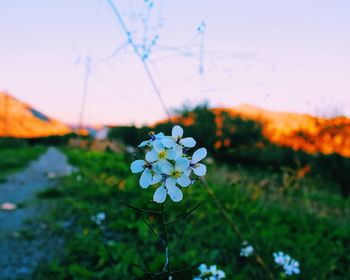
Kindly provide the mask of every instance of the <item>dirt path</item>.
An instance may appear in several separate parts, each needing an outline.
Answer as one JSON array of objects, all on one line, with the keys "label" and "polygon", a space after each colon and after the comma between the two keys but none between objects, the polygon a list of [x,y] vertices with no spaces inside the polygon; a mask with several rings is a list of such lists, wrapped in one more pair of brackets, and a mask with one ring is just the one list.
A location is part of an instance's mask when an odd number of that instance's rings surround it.
[{"label": "dirt path", "polygon": [[26,225],[26,221],[34,219],[48,210],[48,204],[37,199],[35,194],[49,187],[54,187],[57,182],[55,178],[69,174],[74,170],[68,163],[65,155],[55,148],[50,147],[39,159],[30,163],[28,167],[24,170],[7,178],[7,182],[0,184],[0,205],[6,202],[15,204],[20,207],[11,211],[0,210],[0,279],[31,279],[31,273],[39,262],[47,260],[54,255],[62,244],[62,240],[56,237],[51,236],[48,228],[41,224],[36,225],[35,222],[29,229]]}]

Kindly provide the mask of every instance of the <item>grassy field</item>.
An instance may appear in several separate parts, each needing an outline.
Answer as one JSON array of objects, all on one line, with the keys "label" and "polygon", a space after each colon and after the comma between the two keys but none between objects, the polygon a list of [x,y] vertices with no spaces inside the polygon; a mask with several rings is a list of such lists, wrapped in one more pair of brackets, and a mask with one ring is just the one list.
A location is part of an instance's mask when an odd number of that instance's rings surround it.
[{"label": "grassy field", "polygon": [[[157,216],[138,212],[124,206],[121,201],[142,208],[158,209],[160,205],[151,203],[154,189],[141,189],[138,184],[138,176],[131,174],[129,166],[133,159],[129,155],[73,149],[64,149],[71,163],[79,168],[79,172],[62,180],[59,187],[40,194],[41,199],[54,200],[56,207],[42,219],[52,230],[65,237],[65,253],[49,264],[42,264],[35,273],[35,279],[147,279],[142,271],[132,264],[140,265],[150,271],[160,271],[164,263],[164,256],[159,242],[145,222],[151,225],[159,232]],[[279,279],[281,270],[274,263],[272,254],[277,251],[283,251],[300,262],[301,274],[290,279],[348,279],[350,275],[350,255],[348,254],[350,246],[350,200],[342,198],[337,192],[332,192],[332,183],[317,177],[304,176],[300,171],[284,168],[278,172],[267,169],[235,165],[219,165],[214,162],[208,165],[207,180],[215,195],[246,239],[261,256],[274,279]],[[226,273],[227,279],[269,279],[265,269],[260,266],[253,257],[240,257],[242,242],[233,232],[202,186],[198,182],[184,190],[184,199],[178,203],[169,202],[166,208],[168,220],[172,220],[201,202],[196,211],[187,218],[186,229],[180,243],[176,241],[182,234],[182,225],[170,226],[170,244],[175,248],[171,256],[171,266],[176,269],[204,262],[210,265],[215,264]],[[177,273],[173,279],[192,279],[199,271],[194,267],[191,271]],[[105,213],[106,219],[99,224],[92,217],[99,213]]]},{"label": "grassy field", "polygon": [[40,154],[44,152],[46,148],[43,146],[35,146],[29,147],[25,145],[19,145],[21,146],[7,147],[9,148],[1,147],[0,150],[0,182],[4,182],[8,174],[12,173],[21,169],[27,165],[29,161],[36,159]]}]

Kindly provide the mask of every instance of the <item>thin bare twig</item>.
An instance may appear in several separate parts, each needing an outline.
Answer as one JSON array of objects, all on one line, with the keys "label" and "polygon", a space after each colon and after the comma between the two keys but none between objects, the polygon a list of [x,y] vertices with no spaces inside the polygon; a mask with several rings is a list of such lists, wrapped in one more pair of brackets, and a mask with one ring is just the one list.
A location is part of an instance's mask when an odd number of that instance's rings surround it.
[{"label": "thin bare twig", "polygon": [[141,266],[137,264],[132,263],[131,265],[139,269],[145,273],[145,274],[149,276],[153,279],[158,279],[153,275],[155,274],[147,270]]},{"label": "thin bare twig", "polygon": [[184,224],[182,228],[181,233],[178,239],[178,240],[173,248],[171,249],[171,253],[176,249],[180,242],[181,242],[185,232],[187,225],[188,215],[185,219]]},{"label": "thin bare twig", "polygon": [[162,202],[161,209],[161,219],[163,231],[164,238],[165,254],[165,264],[163,270],[165,272],[169,272],[170,270],[170,264],[169,247],[168,249],[169,244],[167,228],[166,219],[164,208],[165,208],[165,204],[163,203]]},{"label": "thin bare twig", "polygon": [[166,225],[170,225],[171,224],[179,221],[185,218],[194,212],[201,204],[201,202],[199,202],[199,203],[186,213],[183,215],[171,221],[166,223]]},{"label": "thin bare twig", "polygon": [[171,121],[172,120],[170,111],[168,109],[162,97],[161,93],[157,84],[156,83],[152,73],[149,68],[149,65],[140,53],[137,46],[132,37],[130,32],[127,27],[117,7],[112,0],[107,0],[107,1],[111,8],[119,24],[126,36],[128,40],[129,45],[132,47],[135,54],[139,59],[152,86],[154,91],[156,94],[158,98],[163,109],[168,117],[169,121]]},{"label": "thin bare twig", "polygon": [[148,209],[139,208],[131,205],[121,200],[120,199],[120,203],[129,208],[139,212],[152,214],[156,214],[160,215],[161,213],[160,211]]},{"label": "thin bare twig", "polygon": [[182,272],[186,271],[191,270],[198,267],[200,265],[206,262],[204,261],[202,261],[194,265],[178,269],[171,272],[173,274]]},{"label": "thin bare twig", "polygon": [[145,219],[144,222],[155,236],[164,244],[165,244],[165,242],[153,228]]}]

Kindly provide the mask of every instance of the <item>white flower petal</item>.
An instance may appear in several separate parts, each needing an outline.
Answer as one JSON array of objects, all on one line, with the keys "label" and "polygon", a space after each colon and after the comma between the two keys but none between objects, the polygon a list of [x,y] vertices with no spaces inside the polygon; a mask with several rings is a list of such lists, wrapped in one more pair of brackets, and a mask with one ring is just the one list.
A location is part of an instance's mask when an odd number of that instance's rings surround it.
[{"label": "white flower petal", "polygon": [[196,145],[196,141],[191,137],[187,137],[185,138],[184,138],[180,140],[180,144],[181,144],[186,147],[191,148],[195,146]]},{"label": "white flower petal", "polygon": [[155,135],[156,140],[157,139],[162,139],[160,138],[164,137],[164,134],[165,133],[161,132]]},{"label": "white flower petal", "polygon": [[157,189],[154,194],[153,199],[155,202],[159,203],[163,203],[165,201],[166,197],[167,191],[164,185],[163,185],[158,188]]},{"label": "white flower petal", "polygon": [[175,150],[173,148],[167,151],[167,159],[171,160],[175,160],[176,156],[177,155]]},{"label": "white flower petal", "polygon": [[144,166],[145,162],[144,160],[136,160],[132,162],[130,167],[131,167],[132,174],[133,173],[139,173],[143,171],[144,170]]},{"label": "white flower petal", "polygon": [[151,141],[152,140],[147,140],[142,142],[137,146],[139,147],[143,147],[148,145]]},{"label": "white flower petal", "polygon": [[152,174],[150,170],[151,169],[146,168],[142,174],[139,181],[141,187],[143,188],[147,188],[150,184],[152,180]]},{"label": "white flower petal", "polygon": [[148,162],[153,162],[157,160],[158,158],[158,153],[156,151],[152,150],[148,152],[147,152],[145,157]]},{"label": "white flower petal", "polygon": [[190,163],[188,159],[183,157],[182,157],[178,159],[177,159],[175,163],[175,169],[179,171],[181,171],[186,170],[189,166]]},{"label": "white flower petal", "polygon": [[191,176],[190,175],[192,171],[192,169],[191,168],[188,168],[182,172],[187,176]]},{"label": "white flower petal", "polygon": [[205,175],[207,170],[205,165],[203,164],[197,164],[195,165],[197,166],[193,167],[194,174],[198,176],[203,176]]},{"label": "white flower petal", "polygon": [[163,150],[164,150],[164,146],[161,141],[162,140],[156,140],[154,141],[153,142],[153,149],[158,153]]},{"label": "white flower petal", "polygon": [[160,169],[162,168],[159,166],[159,162],[155,162],[157,163],[152,164],[152,171],[157,174],[161,174],[164,172]]},{"label": "white flower petal", "polygon": [[217,271],[217,266],[215,265],[211,265],[209,269],[211,273],[215,275]]},{"label": "white flower petal", "polygon": [[166,180],[165,184],[168,189],[172,187],[175,187],[176,185],[176,180],[177,182],[176,178],[170,177],[169,176]]},{"label": "white flower petal", "polygon": [[183,129],[178,125],[177,125],[173,127],[172,132],[172,138],[176,139],[174,140],[181,139],[183,135]]},{"label": "white flower petal", "polygon": [[173,148],[176,144],[176,143],[172,137],[168,136],[163,136],[165,137],[161,138],[161,141],[163,145],[167,148]]},{"label": "white flower petal", "polygon": [[173,186],[167,187],[168,189],[168,193],[170,197],[174,202],[178,202],[182,200],[183,199],[183,195],[181,190],[176,186],[175,185]]},{"label": "white flower petal", "polygon": [[179,178],[177,179],[177,183],[183,187],[186,187],[190,185],[191,183],[191,181],[189,177],[184,174]]},{"label": "white flower petal", "polygon": [[162,181],[163,177],[162,175],[157,174],[155,175],[154,175],[150,184],[153,185],[158,183]]},{"label": "white flower petal", "polygon": [[198,268],[201,273],[204,274],[206,272],[207,272],[208,269],[206,264],[201,264]]},{"label": "white flower petal", "polygon": [[193,163],[193,164],[197,163],[203,159],[207,156],[207,150],[204,148],[199,148],[201,149],[196,150],[193,155],[192,158],[191,163]]},{"label": "white flower petal", "polygon": [[221,279],[226,277],[226,276],[225,272],[221,270],[218,270],[217,274],[220,280]]},{"label": "white flower petal", "polygon": [[183,153],[183,151],[182,146],[179,145],[175,145],[173,148],[168,151],[167,158],[171,160],[175,160],[181,157]]},{"label": "white flower petal", "polygon": [[172,172],[174,171],[174,167],[171,163],[164,159],[158,162],[159,166],[163,173],[168,175]]}]

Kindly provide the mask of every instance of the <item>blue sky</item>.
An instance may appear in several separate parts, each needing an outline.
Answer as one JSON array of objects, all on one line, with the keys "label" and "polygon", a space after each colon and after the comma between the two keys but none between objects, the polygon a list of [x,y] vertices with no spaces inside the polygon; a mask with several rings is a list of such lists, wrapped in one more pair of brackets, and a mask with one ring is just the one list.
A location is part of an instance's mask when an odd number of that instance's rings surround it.
[{"label": "blue sky", "polygon": [[[153,1],[153,8],[147,8],[151,0],[114,1],[135,41],[141,45],[147,27],[146,44],[150,43],[155,37],[159,37],[147,61],[166,104],[171,108],[186,103],[194,104],[208,98],[213,106],[232,106],[247,103],[273,110],[298,112],[329,116],[341,113],[350,116],[350,16],[350,2],[317,0],[303,1],[263,1],[203,0]],[[117,124],[153,122],[165,116],[142,65],[126,42],[126,38],[106,0],[47,1],[41,0],[26,0],[0,1],[0,88],[29,103],[45,113],[68,123],[77,123],[81,106],[87,55],[91,58],[92,71],[88,78],[86,110],[83,123],[96,124],[110,123]],[[206,28],[200,33],[197,29],[203,21]],[[119,48],[119,52],[113,56],[113,51]]]}]

